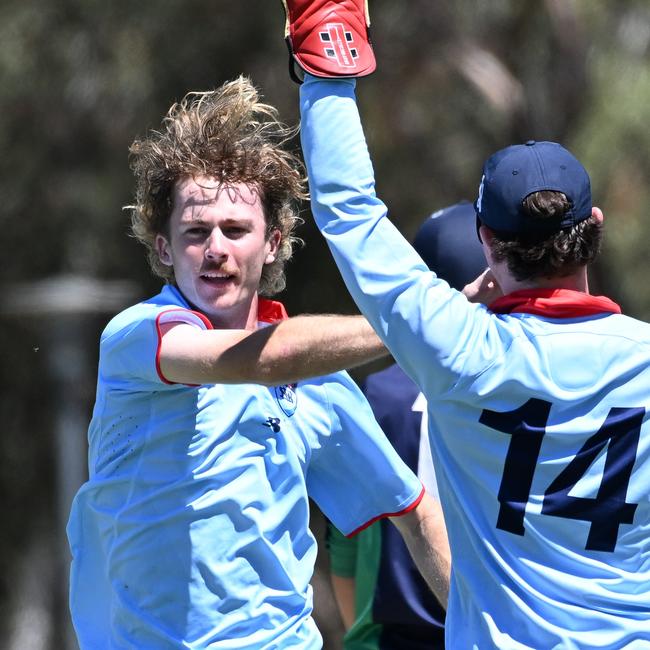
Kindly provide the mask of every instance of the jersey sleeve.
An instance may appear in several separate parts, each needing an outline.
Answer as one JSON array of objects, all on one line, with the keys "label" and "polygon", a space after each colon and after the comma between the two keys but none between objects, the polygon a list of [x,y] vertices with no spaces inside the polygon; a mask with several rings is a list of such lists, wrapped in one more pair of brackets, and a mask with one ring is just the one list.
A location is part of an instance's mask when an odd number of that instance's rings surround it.
[{"label": "jersey sleeve", "polygon": [[354,578],[356,574],[356,569],[358,537],[348,538],[342,533],[330,522],[328,522],[326,542],[327,549],[329,553],[330,567],[332,574],[344,578]]},{"label": "jersey sleeve", "polygon": [[416,252],[387,218],[387,208],[375,194],[374,175],[355,100],[355,80],[325,80],[307,76],[301,90],[301,139],[309,179],[312,211],[317,224],[325,237],[345,282],[356,303],[405,371],[428,394],[441,394],[452,388],[459,377],[476,375],[487,367],[503,346],[485,307],[469,303],[465,297],[431,272]]},{"label": "jersey sleeve", "polygon": [[171,307],[156,309],[140,305],[124,312],[111,321],[103,333],[100,345],[100,358],[99,371],[102,379],[116,387],[128,383],[131,389],[134,382],[149,386],[154,384],[159,387],[172,384],[163,375],[160,368],[159,359],[162,325],[170,323],[184,323],[200,329],[210,329],[211,325],[203,315],[181,307]]},{"label": "jersey sleeve", "polygon": [[389,442],[377,423],[367,402],[353,380],[345,373],[338,373],[335,380],[324,384],[330,413],[331,425],[330,435],[318,452],[314,453],[307,476],[307,484],[309,493],[328,519],[345,535],[353,535],[382,517],[404,514],[416,506],[422,498],[423,488],[419,479],[400,458]]}]

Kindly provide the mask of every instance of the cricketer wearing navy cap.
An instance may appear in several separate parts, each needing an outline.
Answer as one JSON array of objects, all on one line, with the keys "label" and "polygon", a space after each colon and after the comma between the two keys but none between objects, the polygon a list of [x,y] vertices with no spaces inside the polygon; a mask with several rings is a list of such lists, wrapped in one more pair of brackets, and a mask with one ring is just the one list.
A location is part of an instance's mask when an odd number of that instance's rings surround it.
[{"label": "cricketer wearing navy cap", "polygon": [[509,146],[490,156],[484,164],[478,197],[474,203],[478,236],[484,247],[489,266],[504,294],[535,288],[569,289],[588,293],[587,267],[598,255],[601,243],[603,215],[600,209],[592,205],[589,175],[581,163],[566,149],[557,143],[528,141],[524,144]]},{"label": "cricketer wearing navy cap", "polygon": [[[419,387],[427,401],[430,446],[453,559],[445,627],[445,648],[615,650],[650,647],[650,535],[650,325],[622,315],[620,307],[608,298],[589,293],[587,271],[600,246],[603,212],[591,204],[587,174],[568,152],[550,143],[523,145],[495,154],[486,166],[478,208],[483,249],[490,268],[504,295],[487,306],[468,303],[467,296],[432,274],[387,217],[388,208],[376,193],[372,166],[356,101],[356,79],[331,78],[332,59],[328,59],[320,79],[307,73],[300,89],[301,139],[310,188],[311,211],[330,248],[351,295],[403,369]],[[353,28],[368,24],[367,2],[324,2],[325,10],[297,23],[302,41],[292,40],[297,61],[314,52],[301,46],[312,43],[334,18]],[[371,46],[363,30],[355,30],[355,47]],[[535,219],[553,226],[544,236],[537,234]],[[351,76],[349,68],[340,70],[340,76]]]},{"label": "cricketer wearing navy cap", "polygon": [[[473,304],[432,273],[387,217],[388,208],[376,194],[371,163],[355,98],[355,80],[319,79],[307,74],[301,89],[301,138],[310,187],[311,211],[358,306],[426,398],[432,456],[453,559],[445,631],[447,648],[616,650],[650,646],[650,536],[650,326],[622,315],[618,304],[589,292],[587,269],[599,250],[603,213],[596,207],[589,209],[586,176],[567,154],[550,144],[514,148],[515,165],[507,152],[496,156],[487,167],[479,211],[487,220],[479,227],[488,264],[504,295],[487,306]],[[555,229],[540,237],[530,226],[534,219],[545,220]]]},{"label": "cricketer wearing navy cap", "polygon": [[[547,233],[569,228],[590,217],[592,213],[590,179],[584,167],[568,150],[555,142],[538,142],[530,140],[524,144],[510,146],[495,153],[485,162],[478,197],[475,203],[477,216],[481,223],[501,232],[522,233]],[[525,198],[538,191],[554,191],[563,193],[570,204],[566,210],[543,219],[536,219],[526,212],[524,205]]]}]

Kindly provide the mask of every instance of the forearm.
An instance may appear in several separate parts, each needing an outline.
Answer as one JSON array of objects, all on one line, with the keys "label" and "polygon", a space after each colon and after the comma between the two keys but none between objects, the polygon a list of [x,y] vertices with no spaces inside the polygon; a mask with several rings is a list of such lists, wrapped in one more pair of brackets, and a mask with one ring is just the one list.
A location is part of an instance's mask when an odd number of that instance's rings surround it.
[{"label": "forearm", "polygon": [[437,524],[427,518],[421,522],[418,529],[413,536],[407,539],[407,545],[417,567],[443,608],[446,609],[448,600],[451,564],[448,544],[443,544],[442,538],[435,545],[424,540],[438,537],[431,534],[431,527],[436,528]]},{"label": "forearm", "polygon": [[448,600],[451,565],[451,558],[444,519],[439,502],[426,495],[416,510],[409,514],[391,519],[400,531],[412,557],[417,567],[441,605],[446,609]]},{"label": "forearm", "polygon": [[160,373],[164,380],[175,383],[194,384],[223,383],[256,383],[269,386],[291,383],[305,378],[324,375],[359,365],[387,355],[387,351],[367,321],[362,316],[299,316],[250,332],[243,330],[198,330],[186,324],[171,324],[163,326],[159,358]]},{"label": "forearm", "polygon": [[218,363],[223,383],[249,382],[270,385],[284,384],[310,377],[323,375],[360,365],[387,355],[387,351],[365,318],[358,316],[327,316],[316,315],[295,317],[256,331],[221,354]]},{"label": "forearm", "polygon": [[355,579],[331,574],[332,587],[342,621],[346,630],[350,628],[355,620]]}]

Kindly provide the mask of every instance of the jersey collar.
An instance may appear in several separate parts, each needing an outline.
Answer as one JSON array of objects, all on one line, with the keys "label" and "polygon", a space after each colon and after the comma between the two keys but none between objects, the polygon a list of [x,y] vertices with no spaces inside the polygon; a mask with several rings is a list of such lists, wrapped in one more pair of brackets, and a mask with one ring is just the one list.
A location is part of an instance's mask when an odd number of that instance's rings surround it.
[{"label": "jersey collar", "polygon": [[[265,323],[272,323],[287,319],[288,315],[284,306],[281,302],[259,297],[258,300],[258,321]],[[175,285],[167,284],[163,289],[163,293],[168,290],[172,291],[180,302],[184,303],[188,308],[192,309],[179,288]],[[203,318],[207,317],[201,314]],[[199,313],[197,310],[195,313]]]},{"label": "jersey collar", "polygon": [[605,296],[594,296],[579,291],[564,289],[528,289],[513,292],[496,300],[489,305],[489,309],[496,313],[527,313],[552,318],[575,318],[600,314],[614,313],[621,314],[620,306]]},{"label": "jersey collar", "polygon": [[287,319],[288,315],[284,306],[281,302],[262,298],[258,298],[258,321],[266,323],[272,323]]}]

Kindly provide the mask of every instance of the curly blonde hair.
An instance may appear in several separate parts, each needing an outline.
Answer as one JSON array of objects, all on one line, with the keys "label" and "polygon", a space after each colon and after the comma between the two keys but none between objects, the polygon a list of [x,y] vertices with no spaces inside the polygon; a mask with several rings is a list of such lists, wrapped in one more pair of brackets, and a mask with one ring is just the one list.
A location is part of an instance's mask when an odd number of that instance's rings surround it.
[{"label": "curly blonde hair", "polygon": [[210,92],[190,93],[180,102],[171,107],[163,121],[159,131],[152,131],[146,139],[134,141],[129,150],[131,166],[136,178],[135,205],[128,206],[131,211],[132,231],[136,238],[145,245],[152,272],[169,282],[174,282],[173,268],[162,264],[155,249],[155,239],[158,234],[168,235],[168,226],[173,204],[173,189],[177,181],[187,177],[208,176],[227,186],[237,183],[247,184],[258,191],[265,214],[267,237],[276,229],[282,234],[276,261],[263,267],[259,290],[262,295],[272,295],[285,288],[284,266],[292,256],[294,245],[301,240],[292,235],[300,220],[298,213],[300,200],[307,199],[303,166],[298,157],[285,148],[287,142],[297,131],[280,122],[275,108],[261,102],[259,93],[247,78],[241,77]]}]

